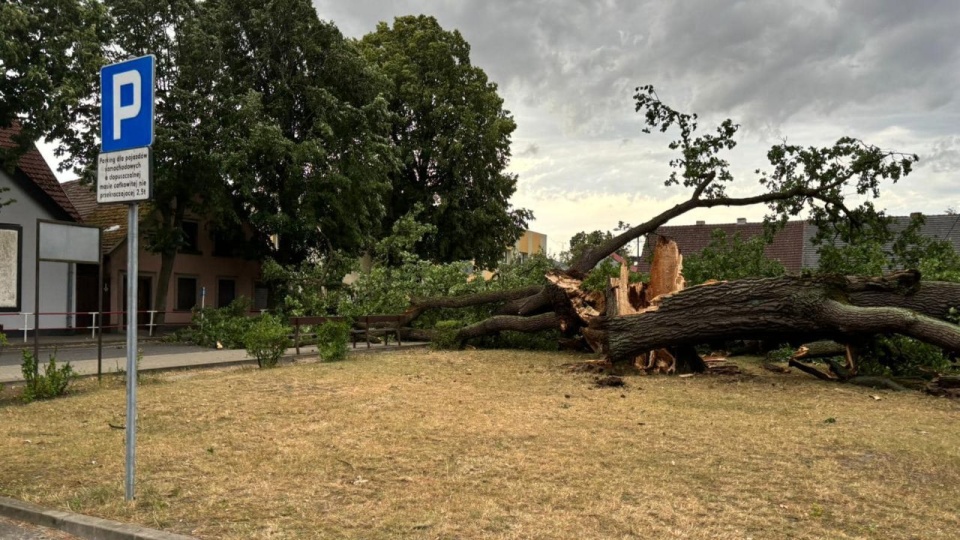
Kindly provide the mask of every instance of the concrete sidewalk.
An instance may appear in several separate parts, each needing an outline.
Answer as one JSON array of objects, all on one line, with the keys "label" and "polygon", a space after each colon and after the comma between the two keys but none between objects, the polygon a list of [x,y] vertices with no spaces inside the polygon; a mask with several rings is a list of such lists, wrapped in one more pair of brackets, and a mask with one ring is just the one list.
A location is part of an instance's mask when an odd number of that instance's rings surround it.
[{"label": "concrete sidewalk", "polygon": [[[169,344],[170,353],[144,355],[139,366],[139,372],[181,369],[196,367],[203,367],[256,364],[256,359],[248,356],[245,350],[216,349],[192,350],[188,352],[177,351],[177,344]],[[424,342],[404,342],[402,346],[374,344],[368,349],[365,344],[360,344],[355,348],[348,346],[348,355],[378,352],[408,350],[412,348],[423,348],[429,344]],[[23,381],[20,365],[0,365],[0,383],[9,383]],[[287,349],[283,360],[318,358],[318,348],[314,345],[300,346],[299,356],[294,348]],[[76,373],[81,376],[97,375],[97,359],[71,361],[71,365]],[[125,362],[102,361],[103,374],[114,373],[125,368]],[[126,341],[120,340],[112,340],[110,345],[115,347]],[[48,359],[42,353],[40,359],[41,369]],[[92,346],[95,351],[96,342]]]}]

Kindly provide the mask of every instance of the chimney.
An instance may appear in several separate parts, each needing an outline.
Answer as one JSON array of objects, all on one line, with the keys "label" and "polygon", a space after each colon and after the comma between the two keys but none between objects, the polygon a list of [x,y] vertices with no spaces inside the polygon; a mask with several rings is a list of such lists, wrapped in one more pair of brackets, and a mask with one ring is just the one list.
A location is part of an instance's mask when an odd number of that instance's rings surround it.
[{"label": "chimney", "polygon": [[914,219],[918,218],[922,216],[922,213],[920,212],[912,212],[910,215],[911,218]]},{"label": "chimney", "polygon": [[705,225],[705,221],[701,220],[697,220],[699,221],[696,221],[696,225],[701,226]]},{"label": "chimney", "polygon": [[746,224],[747,222],[746,218],[737,218],[737,224],[739,225]]}]

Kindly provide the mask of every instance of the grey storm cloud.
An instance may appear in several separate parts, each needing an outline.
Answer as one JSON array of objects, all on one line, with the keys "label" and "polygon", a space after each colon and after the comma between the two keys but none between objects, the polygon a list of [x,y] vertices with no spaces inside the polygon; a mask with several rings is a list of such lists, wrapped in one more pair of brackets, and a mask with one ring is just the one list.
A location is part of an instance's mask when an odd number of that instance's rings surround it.
[{"label": "grey storm cloud", "polygon": [[828,145],[844,134],[887,148],[918,154],[922,159],[913,176],[883,195],[892,212],[942,211],[942,200],[955,200],[955,175],[960,173],[960,39],[960,5],[954,0],[636,0],[396,0],[313,0],[321,17],[333,21],[346,35],[358,38],[400,15],[431,14],[448,30],[459,30],[471,46],[471,60],[494,80],[517,122],[512,165],[520,178],[517,197],[536,207],[537,227],[563,238],[578,230],[593,230],[603,225],[580,222],[557,201],[575,195],[582,209],[617,196],[642,194],[662,203],[680,192],[662,187],[670,157],[665,136],[641,135],[642,119],[634,110],[635,87],[652,83],[664,101],[682,110],[700,113],[704,130],[726,116],[743,125],[739,145],[729,157],[737,180],[735,191],[750,195],[758,189],[753,169],[766,167],[766,147],[786,139],[799,144]]},{"label": "grey storm cloud", "polygon": [[635,86],[651,83],[660,88],[663,98],[698,111],[735,116],[746,123],[760,125],[785,121],[797,115],[824,116],[848,109],[858,113],[875,107],[920,112],[935,110],[959,111],[954,91],[960,82],[960,52],[955,35],[960,25],[960,10],[954,0],[913,2],[899,0],[722,2],[717,0],[643,2],[608,0],[580,1],[491,0],[484,2],[436,1],[317,0],[320,15],[337,23],[349,35],[359,36],[372,30],[378,20],[391,21],[395,15],[423,13],[436,16],[445,28],[460,30],[472,46],[472,59],[507,91],[513,92],[529,106],[543,106],[564,117],[565,127],[604,136],[623,127],[615,119],[632,114],[632,96]]}]

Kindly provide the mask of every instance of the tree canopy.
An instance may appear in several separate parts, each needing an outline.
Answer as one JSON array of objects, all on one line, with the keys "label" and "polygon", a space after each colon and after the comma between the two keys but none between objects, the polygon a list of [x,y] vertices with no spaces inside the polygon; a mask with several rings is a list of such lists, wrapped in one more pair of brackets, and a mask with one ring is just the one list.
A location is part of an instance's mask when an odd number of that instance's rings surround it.
[{"label": "tree canopy", "polygon": [[393,148],[389,145],[387,103],[379,96],[387,84],[359,53],[355,44],[345,39],[333,23],[322,21],[308,0],[209,0],[209,32],[216,37],[218,70],[216,91],[224,106],[224,131],[218,142],[225,178],[234,197],[255,228],[265,234],[278,234],[280,244],[273,255],[281,264],[298,263],[313,253],[339,250],[354,254],[369,245],[384,215],[390,173],[396,168]]},{"label": "tree canopy", "polygon": [[510,155],[510,137],[516,126],[497,91],[482,69],[471,64],[468,44],[459,32],[444,30],[432,16],[397,17],[392,27],[383,22],[361,41],[364,54],[390,79],[387,93],[391,118],[390,140],[399,153],[400,168],[389,175],[391,190],[381,230],[387,231],[417,203],[426,205],[419,219],[436,227],[438,233],[426,236],[418,245],[418,253],[425,258],[440,261],[473,260],[480,266],[495,267],[504,253],[505,246],[512,245],[521,234],[532,214],[528,210],[511,208],[509,200],[516,188],[517,176],[505,172]]},{"label": "tree canopy", "polygon": [[[100,67],[104,65],[110,27],[106,6],[98,0],[10,0],[0,4],[0,75],[0,127],[10,127],[16,120],[22,129],[15,139],[19,146],[12,149],[0,149],[0,164],[12,167],[20,152],[27,151],[39,138],[58,139],[73,133],[75,122],[99,117],[98,103],[95,98]],[[88,135],[91,140],[97,136],[93,133]]]}]

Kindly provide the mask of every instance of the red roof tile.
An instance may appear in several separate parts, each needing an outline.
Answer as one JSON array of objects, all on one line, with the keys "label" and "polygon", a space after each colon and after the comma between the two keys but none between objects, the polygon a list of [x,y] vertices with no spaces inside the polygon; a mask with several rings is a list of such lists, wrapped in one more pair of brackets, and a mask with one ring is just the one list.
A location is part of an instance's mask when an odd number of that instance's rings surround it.
[{"label": "red roof tile", "polygon": [[97,201],[95,193],[90,186],[81,184],[80,179],[61,183],[62,188],[81,217],[85,222],[97,209]]},{"label": "red roof tile", "polygon": [[[55,204],[61,208],[75,221],[81,221],[81,217],[62,188],[52,171],[36,147],[33,146],[18,159],[17,167],[47,195]],[[21,131],[18,123],[9,128],[0,128],[0,147],[7,149],[15,148],[17,144],[12,138]]]},{"label": "red roof tile", "polygon": [[[744,241],[763,234],[763,223],[728,223],[720,224],[665,226],[658,228],[656,232],[648,236],[639,267],[644,272],[649,271],[649,257],[656,235],[666,236],[676,241],[682,255],[698,253],[709,245],[714,230],[721,229],[731,238],[738,233]],[[772,243],[766,246],[765,254],[768,259],[780,261],[788,272],[797,273],[802,267],[804,234],[804,221],[791,221],[780,231],[775,236]]]},{"label": "red roof tile", "polygon": [[[101,251],[105,254],[110,254],[115,250],[126,240],[128,228],[128,205],[124,203],[112,203],[98,204],[92,186],[83,184],[78,181],[72,181],[61,184],[82,215],[84,224],[98,226],[105,229],[115,226],[119,226],[114,230],[109,232],[105,230],[102,235]],[[141,203],[140,217],[141,222],[151,209],[150,203]]]}]

